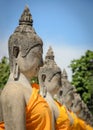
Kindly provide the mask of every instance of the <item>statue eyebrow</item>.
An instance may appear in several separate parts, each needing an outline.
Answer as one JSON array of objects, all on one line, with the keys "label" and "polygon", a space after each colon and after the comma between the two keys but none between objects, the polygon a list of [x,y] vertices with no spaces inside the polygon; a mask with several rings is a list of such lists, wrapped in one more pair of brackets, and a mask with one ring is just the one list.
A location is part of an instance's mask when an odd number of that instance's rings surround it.
[{"label": "statue eyebrow", "polygon": [[30,51],[32,49],[38,46],[42,46],[41,47],[43,46],[41,45],[39,43],[33,46],[29,49],[28,50],[25,54],[22,54],[22,57],[26,57],[27,55]]},{"label": "statue eyebrow", "polygon": [[49,81],[51,81],[53,77],[57,74],[61,74],[61,72],[57,72],[55,73],[51,76],[51,77]]}]

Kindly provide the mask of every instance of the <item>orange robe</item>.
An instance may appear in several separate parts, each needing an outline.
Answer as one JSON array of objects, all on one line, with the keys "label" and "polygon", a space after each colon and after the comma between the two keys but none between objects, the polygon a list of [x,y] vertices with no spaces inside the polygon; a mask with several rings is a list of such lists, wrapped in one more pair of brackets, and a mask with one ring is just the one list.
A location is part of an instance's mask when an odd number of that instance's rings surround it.
[{"label": "orange robe", "polygon": [[35,88],[39,90],[40,88],[39,84],[35,83],[33,83],[31,84],[32,88]]},{"label": "orange robe", "polygon": [[[47,103],[38,93],[38,89],[34,88],[33,89],[32,94],[26,107],[26,130],[52,130],[52,121],[51,121],[52,119],[51,112]],[[0,125],[0,130],[5,130],[4,125],[5,124],[1,122]]]},{"label": "orange robe", "polygon": [[93,127],[92,127],[89,125],[86,126],[87,129],[85,130],[93,130]]},{"label": "orange robe", "polygon": [[0,122],[0,130],[4,130],[5,129],[4,124],[4,122]]},{"label": "orange robe", "polygon": [[70,112],[74,120],[74,122],[70,129],[71,130],[93,130],[93,128],[84,121],[76,116],[73,112]]},{"label": "orange robe", "polygon": [[93,127],[88,124],[83,120],[79,118],[78,118],[80,126],[82,127],[82,130],[93,130]]},{"label": "orange robe", "polygon": [[70,112],[70,113],[74,121],[71,127],[70,126],[70,130],[85,130],[87,129],[83,129],[81,125],[80,124],[78,117],[71,111]]},{"label": "orange robe", "polygon": [[83,130],[88,130],[87,127],[87,126],[86,122],[79,118],[78,117],[78,121],[82,129]]},{"label": "orange robe", "polygon": [[56,130],[69,130],[70,122],[67,112],[64,106],[63,106],[59,103],[55,101],[56,104],[58,108],[60,113],[59,112],[59,116],[56,121]]},{"label": "orange robe", "polygon": [[51,113],[47,103],[38,93],[38,89],[37,89],[33,87],[33,91],[27,106],[26,109],[26,126],[27,130],[52,130],[51,126],[52,127],[51,123],[52,125],[51,118]]}]

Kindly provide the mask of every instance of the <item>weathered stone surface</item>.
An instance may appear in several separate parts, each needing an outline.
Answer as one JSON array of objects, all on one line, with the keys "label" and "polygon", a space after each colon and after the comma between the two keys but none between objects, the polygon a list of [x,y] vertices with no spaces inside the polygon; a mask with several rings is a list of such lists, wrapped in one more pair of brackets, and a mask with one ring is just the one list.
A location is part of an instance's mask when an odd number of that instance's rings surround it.
[{"label": "weathered stone surface", "polygon": [[53,52],[51,46],[48,50],[48,52],[47,52],[44,64],[42,67],[40,67],[38,79],[39,79],[40,91],[40,93],[45,99],[47,101],[50,108],[52,112],[52,122],[53,130],[55,130],[55,123],[57,119],[59,116],[60,111],[59,110],[53,98],[56,93],[57,93],[61,86],[61,69],[59,68],[54,60]]},{"label": "weathered stone surface", "polygon": [[[79,94],[78,94],[76,89],[75,86],[72,86],[68,79],[68,77],[67,73],[65,69],[63,69],[63,73],[61,70],[61,74],[63,74],[61,76],[62,86],[58,94],[54,96],[56,97],[53,98],[55,98],[61,103],[66,105],[66,107],[76,113],[77,116],[84,120],[88,123],[92,125],[93,125],[92,123],[93,121],[93,117],[86,104],[84,103]],[[56,64],[54,60],[55,56],[54,58],[54,54],[51,46],[48,50],[48,51],[45,57],[44,67],[44,71],[47,75],[48,72],[48,75],[52,75],[53,75],[55,71],[55,67],[54,65]],[[50,65],[52,69],[51,68],[49,72],[48,68]],[[52,71],[53,69],[54,67],[54,72]],[[49,80],[51,77],[49,76]]]},{"label": "weathered stone surface", "polygon": [[54,60],[54,54],[51,46],[50,46],[45,57],[45,61],[50,59],[51,60],[55,61]]},{"label": "weathered stone surface", "polygon": [[11,71],[13,70],[13,58],[14,60],[13,55],[13,48],[14,46],[18,46],[20,49],[22,57],[24,57],[28,54],[32,47],[33,48],[35,46],[39,45],[43,45],[42,39],[37,35],[32,25],[33,21],[32,19],[32,15],[31,15],[28,7],[26,7],[22,14],[20,19],[19,21],[19,25],[15,30],[14,32],[10,37],[8,42],[9,52],[10,63]]},{"label": "weathered stone surface", "polygon": [[[69,83],[68,78],[66,70],[63,70],[62,77],[62,87],[63,93],[61,94],[63,94],[62,98],[62,102],[65,103],[66,106],[74,112],[75,112],[77,116],[84,120],[91,125],[93,125],[92,121],[93,123],[93,117],[87,106],[81,98],[79,94],[77,92],[75,86],[72,86],[70,82]],[[66,102],[66,97],[68,97],[69,95],[69,100],[70,101]],[[72,101],[72,105],[71,103]],[[67,99],[68,101],[68,98]]]},{"label": "weathered stone surface", "polygon": [[3,116],[2,118],[5,124],[6,129],[9,130],[24,130],[28,129],[26,125],[26,109],[27,105],[32,93],[32,88],[30,83],[30,79],[38,74],[39,69],[43,62],[42,56],[43,50],[42,52],[42,47],[43,43],[41,39],[36,33],[32,26],[33,21],[30,13],[28,7],[26,7],[19,21],[19,25],[15,30],[14,32],[10,37],[8,42],[9,52],[10,69],[11,69],[10,75],[8,81],[5,86],[1,94],[0,99],[1,100],[0,102],[2,106],[2,109],[0,109],[0,115],[1,117],[3,112]]}]

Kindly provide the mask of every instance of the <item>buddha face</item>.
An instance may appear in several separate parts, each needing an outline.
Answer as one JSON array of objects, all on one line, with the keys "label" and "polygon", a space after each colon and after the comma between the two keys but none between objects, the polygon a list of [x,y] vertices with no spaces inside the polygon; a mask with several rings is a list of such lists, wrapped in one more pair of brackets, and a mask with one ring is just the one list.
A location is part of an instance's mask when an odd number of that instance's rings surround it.
[{"label": "buddha face", "polygon": [[48,74],[45,80],[45,84],[47,88],[47,90],[48,92],[54,95],[57,94],[57,93],[61,87],[61,73],[56,73],[51,79],[49,82],[48,78]]},{"label": "buddha face", "polygon": [[39,70],[40,66],[42,66],[43,62],[42,58],[42,54],[43,50],[42,52],[42,46],[40,45],[36,45],[38,46],[33,47],[25,57],[22,57],[21,50],[19,53],[17,60],[17,62],[21,72],[25,75],[27,76],[25,77],[31,78],[33,76],[37,76],[37,74]]},{"label": "buddha face", "polygon": [[69,92],[65,95],[64,100],[65,103],[68,108],[72,106],[74,98],[73,92],[69,91],[71,92]]},{"label": "buddha face", "polygon": [[81,103],[77,103],[79,104],[74,105],[76,104],[73,104],[72,111],[76,113],[78,116],[80,113],[82,108]]}]

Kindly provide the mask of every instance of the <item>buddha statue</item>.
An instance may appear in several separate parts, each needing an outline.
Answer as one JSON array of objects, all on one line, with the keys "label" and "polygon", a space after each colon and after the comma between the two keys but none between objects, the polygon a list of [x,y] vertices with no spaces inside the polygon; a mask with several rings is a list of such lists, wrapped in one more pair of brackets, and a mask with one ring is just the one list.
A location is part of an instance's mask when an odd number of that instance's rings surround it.
[{"label": "buddha statue", "polygon": [[89,110],[87,106],[84,102],[83,100],[81,103],[81,109],[79,115],[78,113],[78,117],[85,121],[86,122],[88,122],[86,123],[92,126],[93,126],[93,116],[91,112]]},{"label": "buddha statue", "polygon": [[65,91],[63,93],[63,101],[65,105],[67,108],[67,109],[71,110],[72,104],[73,106],[74,95],[72,89],[67,90],[69,89],[65,89]]},{"label": "buddha statue", "polygon": [[80,113],[82,108],[82,101],[79,95],[77,93],[74,95],[75,99],[73,102],[73,104],[72,108],[71,108],[74,113],[75,113],[78,117]]},{"label": "buddha statue", "polygon": [[61,69],[59,68],[54,60],[53,52],[51,46],[48,50],[43,67],[40,67],[38,78],[39,79],[40,91],[41,95],[45,98],[48,103],[50,107],[52,112],[52,116],[54,120],[52,120],[53,124],[56,124],[56,130],[67,129],[69,128],[73,121],[72,120],[64,106],[61,105],[63,104],[59,104],[61,103],[57,101],[59,100],[55,100],[55,96],[59,91],[62,87],[61,80]]},{"label": "buddha statue", "polygon": [[[74,96],[75,97],[73,103],[71,110],[76,114],[78,118],[84,121],[86,122],[84,123],[91,125],[93,121],[92,115],[88,109],[88,107],[87,106],[81,98],[79,94],[75,93]],[[92,122],[91,120],[92,118]]]},{"label": "buddha statue", "polygon": [[43,64],[42,54],[43,52],[43,43],[41,39],[36,33],[33,27],[33,23],[32,16],[30,12],[28,7],[26,6],[23,12],[19,21],[19,26],[15,29],[14,33],[10,36],[8,43],[9,54],[10,70],[10,75],[8,81],[3,90],[1,95],[1,99],[2,115],[3,122],[0,122],[0,130],[46,130],[50,130],[52,129],[51,120],[51,112],[49,107],[47,103],[44,98],[39,95],[37,90],[36,89],[31,87],[30,81],[33,76],[37,76],[38,74],[39,69]]},{"label": "buddha statue", "polygon": [[[66,106],[67,107],[77,115],[77,117],[78,117],[83,120],[87,122],[92,122],[93,122],[93,121],[92,115],[88,109],[88,108],[87,106],[81,98],[79,94],[78,94],[76,89],[75,86],[71,85],[71,84],[68,80],[68,78],[67,73],[65,69],[63,69],[62,76],[62,92],[60,98],[62,102],[63,105],[63,102]],[[90,121],[91,119],[92,121]],[[90,124],[92,123],[88,123]]]}]

